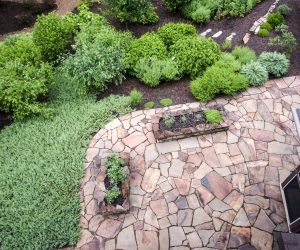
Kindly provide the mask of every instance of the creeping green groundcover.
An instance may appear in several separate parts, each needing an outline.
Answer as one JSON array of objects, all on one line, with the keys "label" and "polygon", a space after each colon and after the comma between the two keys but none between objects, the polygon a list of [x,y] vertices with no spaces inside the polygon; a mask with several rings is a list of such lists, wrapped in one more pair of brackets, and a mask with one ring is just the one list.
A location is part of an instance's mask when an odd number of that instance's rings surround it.
[{"label": "creeping green groundcover", "polygon": [[83,174],[83,162],[90,134],[96,131],[114,118],[116,111],[120,114],[130,111],[128,97],[111,96],[99,102],[95,102],[94,98],[86,97],[54,101],[50,106],[55,114],[50,119],[38,118],[25,122],[17,122],[0,132],[0,250],[31,249],[40,249],[44,250],[76,244],[80,235],[79,219],[80,213],[80,203],[78,194],[81,178]]}]

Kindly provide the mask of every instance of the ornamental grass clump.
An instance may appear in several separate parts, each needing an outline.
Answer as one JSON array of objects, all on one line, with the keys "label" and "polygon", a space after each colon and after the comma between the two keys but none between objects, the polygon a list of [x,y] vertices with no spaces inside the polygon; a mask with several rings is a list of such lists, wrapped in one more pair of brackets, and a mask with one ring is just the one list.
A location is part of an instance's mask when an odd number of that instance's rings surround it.
[{"label": "ornamental grass clump", "polygon": [[264,66],[263,66],[258,62],[250,62],[242,67],[241,72],[241,74],[245,76],[248,80],[250,86],[259,86],[265,84],[268,80],[268,72]]}]

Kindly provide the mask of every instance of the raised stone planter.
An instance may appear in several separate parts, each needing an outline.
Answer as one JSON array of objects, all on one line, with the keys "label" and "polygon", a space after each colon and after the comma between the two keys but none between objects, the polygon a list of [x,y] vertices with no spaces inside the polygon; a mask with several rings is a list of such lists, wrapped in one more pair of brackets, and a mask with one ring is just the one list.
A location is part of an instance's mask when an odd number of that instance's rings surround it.
[{"label": "raised stone planter", "polygon": [[[130,191],[129,182],[130,184],[129,177],[129,166],[130,158],[129,154],[123,153],[119,154],[119,156],[123,159],[125,163],[124,167],[126,172],[127,172],[127,177],[125,181],[123,183],[121,187],[121,190],[123,198],[125,199],[122,204],[112,205],[106,203],[105,198],[105,194],[106,190],[104,182],[105,179],[107,174],[107,169],[104,163],[100,167],[100,171],[97,176],[96,181],[99,181],[98,186],[100,186],[102,190],[101,191],[103,192],[100,199],[96,192],[94,192],[94,198],[98,201],[98,205],[100,209],[99,213],[105,216],[116,214],[119,214],[128,212],[130,207],[129,202],[129,195]],[[94,168],[99,168],[99,163],[98,165],[94,163]],[[95,162],[98,160],[96,159],[93,161]]]},{"label": "raised stone planter", "polygon": [[186,115],[199,112],[205,110],[204,108],[199,107],[187,110],[182,111],[181,109],[173,110],[167,114],[163,113],[157,115],[152,119],[153,125],[153,130],[155,139],[159,142],[181,139],[193,136],[197,136],[201,135],[210,134],[222,131],[225,131],[229,129],[229,121],[227,118],[227,112],[222,107],[218,106],[218,107],[214,106],[206,108],[207,109],[216,109],[220,111],[222,115],[222,122],[219,124],[200,124],[194,127],[188,127],[179,129],[181,130],[175,131],[163,130],[160,125],[160,123],[167,115],[176,116]]}]

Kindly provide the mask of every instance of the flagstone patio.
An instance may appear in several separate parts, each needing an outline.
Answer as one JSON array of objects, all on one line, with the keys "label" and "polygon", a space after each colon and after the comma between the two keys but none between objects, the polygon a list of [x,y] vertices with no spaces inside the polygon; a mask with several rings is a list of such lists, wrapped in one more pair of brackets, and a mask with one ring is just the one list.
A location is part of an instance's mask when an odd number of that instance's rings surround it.
[{"label": "flagstone patio", "polygon": [[[136,111],[114,120],[108,124],[93,137],[86,154],[86,168],[81,190],[82,206],[81,220],[82,236],[77,246],[78,249],[154,249],[273,249],[273,231],[288,231],[279,185],[299,163],[300,142],[293,122],[291,106],[300,107],[300,76],[269,81],[264,87],[254,88],[230,98],[219,98],[208,104],[219,104],[224,106],[232,123],[229,131],[157,144],[153,136],[151,118],[163,109]],[[129,153],[131,158],[130,172],[130,198],[131,208],[129,213],[104,218],[99,213],[98,203],[104,199],[104,184],[97,164],[103,164],[105,157],[112,153],[122,153]],[[196,106],[200,103],[190,103],[171,107],[166,109],[185,109]],[[101,162],[95,163],[94,159]]]}]

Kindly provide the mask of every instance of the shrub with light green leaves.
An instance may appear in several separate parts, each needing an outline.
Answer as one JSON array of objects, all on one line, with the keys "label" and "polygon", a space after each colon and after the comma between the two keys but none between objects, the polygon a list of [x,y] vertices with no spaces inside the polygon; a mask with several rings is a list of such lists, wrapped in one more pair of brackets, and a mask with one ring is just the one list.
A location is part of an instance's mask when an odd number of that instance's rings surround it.
[{"label": "shrub with light green leaves", "polygon": [[165,80],[169,81],[170,80],[175,80],[179,78],[179,73],[177,65],[174,61],[170,59],[160,60],[156,57],[155,56],[147,58],[146,57],[139,60],[134,69],[135,75],[138,79],[139,79],[144,83],[149,86],[152,87],[158,86],[161,81]]},{"label": "shrub with light green leaves", "polygon": [[49,13],[51,14],[39,16],[36,22],[34,27],[33,38],[34,42],[40,49],[43,57],[45,61],[50,62],[55,62],[61,55],[65,53],[67,45],[69,45],[74,34],[75,28],[71,23],[67,22],[57,15],[53,13]]},{"label": "shrub with light green leaves", "polygon": [[172,45],[176,43],[178,40],[187,38],[188,37],[196,37],[197,35],[196,29],[193,25],[184,23],[167,23],[159,28],[157,32],[157,35],[162,39],[164,43],[167,47],[168,48]]},{"label": "shrub with light green leaves", "polygon": [[287,73],[290,65],[289,61],[285,55],[277,52],[263,52],[259,57],[259,59],[258,60],[261,65],[266,68],[267,71],[272,75],[277,76],[275,77],[280,77]]},{"label": "shrub with light green leaves", "polygon": [[202,102],[206,102],[211,100],[219,94],[224,94],[231,95],[239,91],[246,89],[248,86],[248,82],[245,76],[235,72],[231,69],[227,68],[222,68],[218,66],[212,66],[206,70],[202,76],[198,78],[191,82],[191,91],[194,97],[198,100]]},{"label": "shrub with light green leaves", "polygon": [[121,22],[136,23],[140,23],[144,24],[151,23],[155,23],[158,21],[158,17],[150,0],[105,0],[105,4],[109,7],[109,13],[114,16],[118,18]]},{"label": "shrub with light green leaves", "polygon": [[238,61],[242,64],[246,64],[252,61],[256,61],[257,59],[255,51],[249,48],[249,47],[238,46],[232,51],[232,55],[234,55]]},{"label": "shrub with light green leaves", "polygon": [[216,42],[211,39],[202,38],[194,37],[188,37],[188,38],[180,40],[173,45],[170,49],[171,54],[173,57],[179,68],[180,73],[184,74],[189,75],[194,78],[200,75],[204,72],[206,68],[212,65],[219,60],[221,53],[220,47]]},{"label": "shrub with light green leaves", "polygon": [[157,58],[157,59],[162,60],[166,59],[168,54],[167,49],[162,40],[157,34],[153,33],[146,33],[138,39],[135,40],[129,45],[126,56],[126,60],[127,68],[133,71],[138,61],[143,58],[148,58],[154,56],[158,57]]},{"label": "shrub with light green leaves", "polygon": [[258,62],[250,62],[242,67],[241,72],[241,74],[245,75],[245,76],[248,80],[250,86],[259,86],[265,84],[268,80],[268,72],[265,67],[264,67]]}]

